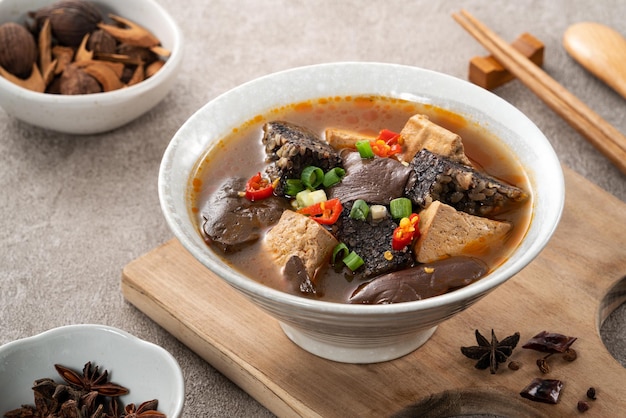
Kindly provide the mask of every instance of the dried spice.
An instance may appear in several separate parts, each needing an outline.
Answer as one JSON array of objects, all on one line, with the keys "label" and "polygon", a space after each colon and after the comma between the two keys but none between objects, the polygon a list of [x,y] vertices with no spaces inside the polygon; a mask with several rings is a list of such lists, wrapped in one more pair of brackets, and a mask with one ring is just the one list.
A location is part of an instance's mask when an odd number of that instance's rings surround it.
[{"label": "dried spice", "polygon": [[520,369],[521,365],[519,362],[515,361],[510,361],[508,364],[508,368],[511,370],[515,371]]},{"label": "dried spice", "polygon": [[561,391],[563,388],[563,383],[559,380],[534,378],[532,382],[521,391],[520,395],[525,398],[533,401],[552,404],[556,404],[559,399]]},{"label": "dried spice", "polygon": [[577,358],[577,353],[574,349],[570,348],[569,348],[564,352],[563,357],[563,359],[570,362],[575,361]]},{"label": "dried spice", "polygon": [[521,347],[524,348],[549,353],[563,353],[576,341],[577,337],[569,337],[562,334],[543,331],[533,337]]},{"label": "dried spice", "polygon": [[593,387],[591,387],[587,390],[586,395],[587,397],[592,400],[596,400],[596,389]]},{"label": "dried spice", "polygon": [[31,33],[23,26],[13,22],[9,22],[0,25],[0,66],[10,73],[20,78],[25,79],[29,77],[33,68],[37,60],[37,49],[35,40]]},{"label": "dried spice", "polygon": [[118,397],[129,393],[129,389],[108,381],[108,370],[100,372],[98,367],[93,367],[90,361],[83,366],[82,374],[56,363],[55,368],[66,384],[56,382],[52,379],[46,378],[39,379],[34,382],[32,389],[34,393],[34,405],[24,405],[19,408],[4,413],[5,418],[29,418],[33,417],[62,418],[166,418],[165,414],[157,411],[158,400],[154,399],[143,403],[138,407],[131,403],[124,407],[120,404]]},{"label": "dried spice", "polygon": [[81,42],[85,35],[89,34],[97,28],[97,24],[102,21],[102,14],[96,5],[91,2],[79,0],[60,0],[48,6],[43,7],[32,13],[37,28],[41,28],[45,21],[49,20],[54,37],[63,45],[74,47],[78,46]]},{"label": "dried spice", "polygon": [[533,337],[521,347],[523,348],[535,350],[541,352],[548,353],[545,357],[538,359],[536,363],[540,371],[545,374],[550,372],[550,368],[548,362],[548,358],[556,354],[562,354],[562,358],[567,361],[574,361],[577,357],[577,352],[570,346],[578,339],[575,337],[571,337],[558,333],[543,331]]},{"label": "dried spice", "polygon": [[577,410],[580,412],[584,412],[588,411],[590,407],[588,402],[584,401],[578,401],[577,406]]},{"label": "dried spice", "polygon": [[165,418],[165,415],[155,410],[158,404],[156,400],[150,400],[152,401],[147,401],[141,404],[137,407],[132,403],[125,407],[125,413],[124,417],[129,418],[139,418],[143,417],[148,418]]},{"label": "dried spice", "polygon": [[550,372],[550,368],[547,362],[547,357],[545,357],[537,360],[536,363],[539,369],[542,373],[546,374]]},{"label": "dried spice", "polygon": [[499,342],[495,335],[493,328],[491,331],[491,341],[487,340],[478,330],[475,330],[475,335],[478,346],[461,347],[461,352],[467,357],[471,359],[478,360],[475,367],[481,370],[489,368],[492,375],[497,372],[499,363],[504,363],[512,353],[519,341],[520,336],[519,332],[507,337],[503,341]]},{"label": "dried spice", "polygon": [[30,20],[23,25],[12,22],[0,26],[0,75],[13,83],[34,91],[55,94],[89,94],[115,90],[136,84],[154,75],[165,63],[171,52],[162,46],[159,40],[151,32],[128,19],[112,14],[108,16],[112,24],[106,22],[96,3],[80,0],[60,0],[55,3],[29,13]]}]

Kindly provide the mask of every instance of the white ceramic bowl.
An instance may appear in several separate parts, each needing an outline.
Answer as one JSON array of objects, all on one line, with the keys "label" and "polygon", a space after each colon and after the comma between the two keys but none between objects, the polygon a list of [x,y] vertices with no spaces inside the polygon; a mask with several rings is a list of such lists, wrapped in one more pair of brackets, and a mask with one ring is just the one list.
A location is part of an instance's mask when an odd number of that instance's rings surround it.
[{"label": "white ceramic bowl", "polygon": [[[166,63],[155,75],[144,81],[128,88],[103,93],[69,96],[34,92],[18,86],[0,76],[0,105],[9,115],[33,125],[64,133],[75,134],[90,134],[99,133],[115,129],[135,119],[154,107],[166,96],[171,89],[182,62],[183,54],[183,35],[177,24],[161,6],[153,0],[94,0],[93,2],[106,14],[113,13],[133,21],[151,31],[171,53]],[[1,0],[0,5],[0,24],[11,21],[21,23],[25,21],[27,13],[56,2],[53,0]]]},{"label": "white ceramic bowl", "polygon": [[[173,233],[194,257],[280,321],[281,326],[290,339],[309,352],[334,361],[361,363],[377,362],[393,359],[413,351],[430,337],[439,323],[462,311],[513,276],[534,259],[548,242],[560,219],[564,201],[564,183],[562,170],[554,151],[545,137],[535,125],[517,109],[497,96],[468,82],[446,75],[414,67],[376,63],[335,63],[299,68],[269,75],[245,84],[216,98],[197,111],[176,133],[164,154],[159,175],[159,192],[163,213]],[[366,94],[400,98],[435,105],[459,114],[488,128],[504,141],[527,170],[534,198],[532,222],[524,240],[506,262],[482,279],[464,288],[439,296],[419,301],[385,305],[356,305],[325,302],[301,298],[266,287],[232,269],[207,247],[191,219],[187,188],[193,167],[209,147],[244,122],[273,108],[310,99]]]},{"label": "white ceramic bowl", "polygon": [[182,416],[184,397],[184,382],[182,372],[178,364],[172,355],[161,347],[139,339],[121,330],[103,325],[84,324],[86,325],[71,325],[53,329],[34,336],[8,343],[0,347],[0,415],[26,404],[34,405],[33,381],[42,378],[51,378],[60,383],[63,382],[53,365],[60,364],[82,373],[83,366],[89,361],[101,371],[108,370],[111,381],[129,389],[129,393],[119,398],[124,405],[134,402],[137,406],[142,402],[158,398],[158,410],[166,414],[168,418],[178,418]]}]

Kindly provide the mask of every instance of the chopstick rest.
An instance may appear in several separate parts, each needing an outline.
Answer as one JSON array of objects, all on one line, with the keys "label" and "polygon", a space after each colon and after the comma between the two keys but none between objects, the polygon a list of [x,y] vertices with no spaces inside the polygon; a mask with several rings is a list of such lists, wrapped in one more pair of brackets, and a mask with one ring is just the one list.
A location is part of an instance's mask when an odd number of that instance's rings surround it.
[{"label": "chopstick rest", "polygon": [[[515,77],[507,70],[491,55],[487,56],[478,56],[471,58],[469,66],[469,81],[488,90],[492,90],[513,80]],[[523,33],[510,45],[538,66],[542,66],[544,58],[544,44],[530,33]]]},{"label": "chopstick rest", "polygon": [[493,31],[465,10],[458,13],[453,13],[453,18],[471,35],[480,43],[509,71],[514,75],[553,110],[582,135],[619,169],[626,175],[626,136],[610,124],[564,87],[503,40]]}]

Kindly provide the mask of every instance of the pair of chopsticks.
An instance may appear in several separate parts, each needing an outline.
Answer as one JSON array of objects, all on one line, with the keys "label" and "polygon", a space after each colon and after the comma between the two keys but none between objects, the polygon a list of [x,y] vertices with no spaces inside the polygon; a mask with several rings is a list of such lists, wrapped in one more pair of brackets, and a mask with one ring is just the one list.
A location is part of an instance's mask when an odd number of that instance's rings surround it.
[{"label": "pair of chopsticks", "polygon": [[562,86],[544,71],[507,43],[494,32],[466,11],[462,11],[451,16],[471,35],[488,50],[497,61],[531,90],[553,110],[563,118],[603,154],[626,175],[626,137],[619,131],[587,106],[579,99]]}]

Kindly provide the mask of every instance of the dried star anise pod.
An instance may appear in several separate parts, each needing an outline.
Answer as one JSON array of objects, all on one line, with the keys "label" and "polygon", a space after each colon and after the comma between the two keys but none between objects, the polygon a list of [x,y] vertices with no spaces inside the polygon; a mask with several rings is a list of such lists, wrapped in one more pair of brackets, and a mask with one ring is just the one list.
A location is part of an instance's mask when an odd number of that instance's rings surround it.
[{"label": "dried star anise pod", "polygon": [[144,402],[137,407],[132,403],[128,404],[125,408],[125,418],[166,418],[166,415],[156,410],[158,405],[158,399],[154,399],[149,401]]},{"label": "dried star anise pod", "polygon": [[461,352],[467,357],[478,361],[475,366],[478,369],[483,370],[489,367],[491,374],[496,374],[499,363],[504,363],[511,354],[519,341],[520,336],[519,332],[507,337],[499,343],[492,328],[491,333],[491,341],[489,341],[476,329],[475,334],[478,346],[465,347],[461,347]]},{"label": "dried star anise pod", "polygon": [[106,370],[102,373],[100,373],[97,366],[92,370],[91,362],[87,362],[84,367],[82,376],[70,369],[55,363],[55,367],[60,376],[72,387],[87,392],[95,391],[101,395],[108,396],[120,396],[128,393],[128,389],[119,385],[107,381],[108,377],[108,371]]}]

